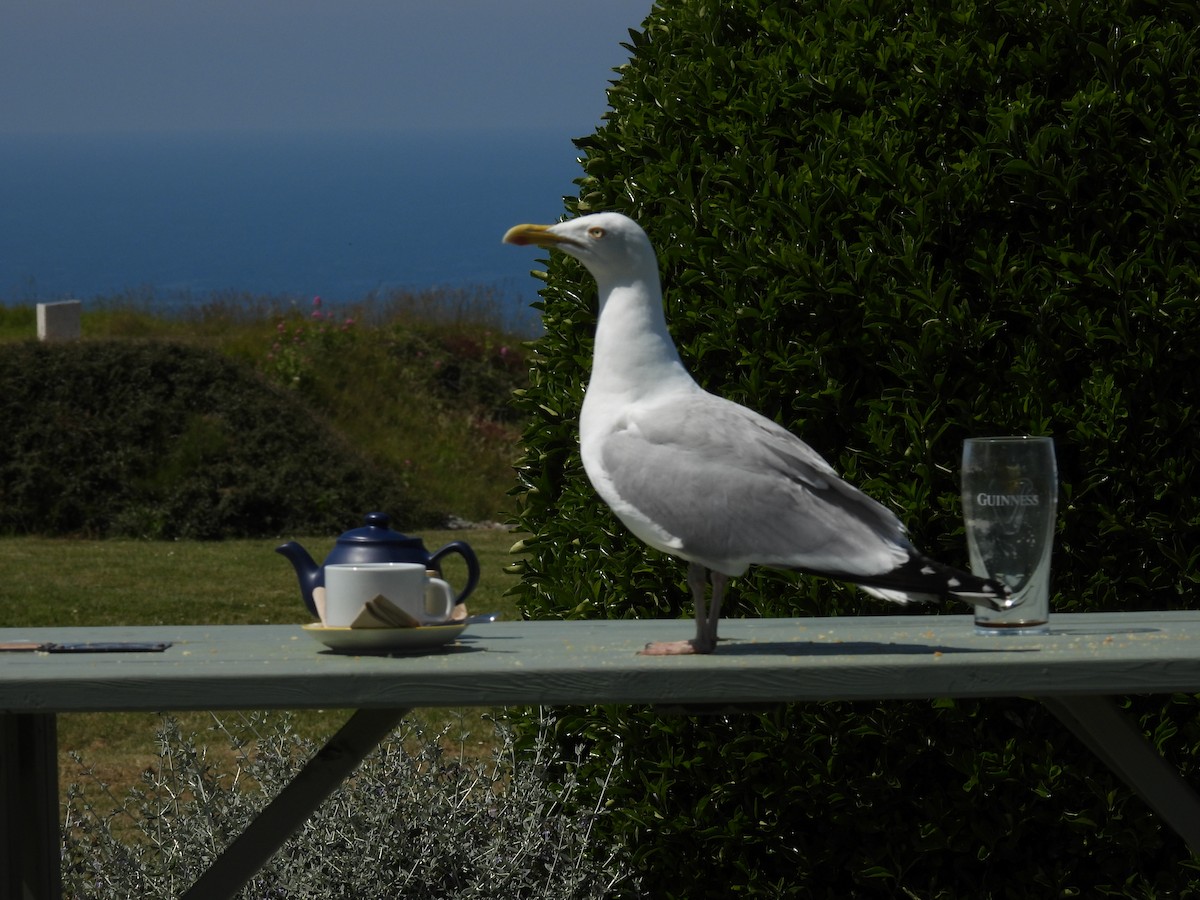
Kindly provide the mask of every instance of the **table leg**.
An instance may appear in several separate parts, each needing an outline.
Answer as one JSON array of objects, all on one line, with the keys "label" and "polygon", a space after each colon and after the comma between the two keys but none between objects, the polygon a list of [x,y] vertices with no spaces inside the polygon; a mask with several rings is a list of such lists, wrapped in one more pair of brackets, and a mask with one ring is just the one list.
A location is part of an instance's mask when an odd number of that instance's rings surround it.
[{"label": "table leg", "polygon": [[17,900],[60,900],[62,894],[56,715],[40,713],[0,713],[0,867],[0,896]]},{"label": "table leg", "polygon": [[358,710],[279,794],[223,852],[183,896],[182,900],[222,900],[233,897],[361,762],[399,723],[408,709]]},{"label": "table leg", "polygon": [[1139,795],[1187,844],[1193,854],[1200,854],[1200,800],[1193,789],[1155,749],[1107,696],[1039,697],[1041,702]]}]

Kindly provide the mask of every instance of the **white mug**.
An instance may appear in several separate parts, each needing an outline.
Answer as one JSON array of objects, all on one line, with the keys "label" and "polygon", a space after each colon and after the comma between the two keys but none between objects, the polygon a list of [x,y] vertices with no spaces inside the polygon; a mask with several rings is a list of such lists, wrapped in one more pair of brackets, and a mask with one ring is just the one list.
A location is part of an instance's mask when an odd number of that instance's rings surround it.
[{"label": "white mug", "polygon": [[330,564],[325,566],[325,604],[324,625],[332,627],[347,627],[360,615],[366,603],[381,595],[425,625],[442,623],[450,618],[455,604],[455,594],[450,585],[442,579],[428,577],[425,564],[416,563],[366,563],[362,564]]}]

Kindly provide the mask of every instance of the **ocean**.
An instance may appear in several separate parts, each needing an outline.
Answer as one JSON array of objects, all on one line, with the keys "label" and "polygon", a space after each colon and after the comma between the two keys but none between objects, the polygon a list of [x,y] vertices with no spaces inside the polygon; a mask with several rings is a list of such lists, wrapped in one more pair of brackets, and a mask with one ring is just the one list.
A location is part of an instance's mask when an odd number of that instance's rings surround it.
[{"label": "ocean", "polygon": [[578,191],[572,181],[582,173],[569,135],[541,133],[377,134],[0,135],[0,306],[65,299],[102,300],[134,292],[169,311],[224,291],[349,303],[389,289],[488,287],[504,300],[516,324],[537,320],[528,305],[536,298],[535,255],[499,243],[506,228],[519,222],[553,222],[563,214],[562,198]]}]

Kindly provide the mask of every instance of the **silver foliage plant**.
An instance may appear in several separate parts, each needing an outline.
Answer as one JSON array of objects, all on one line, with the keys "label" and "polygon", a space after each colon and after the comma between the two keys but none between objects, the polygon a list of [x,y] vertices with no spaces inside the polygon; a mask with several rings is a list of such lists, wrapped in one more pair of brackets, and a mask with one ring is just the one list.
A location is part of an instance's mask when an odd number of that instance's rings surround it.
[{"label": "silver foliage plant", "polygon": [[[558,900],[599,900],[630,886],[621,850],[594,846],[593,824],[604,812],[604,784],[598,801],[581,810],[575,802],[578,759],[563,764],[545,736],[552,723],[545,717],[530,749],[518,749],[512,731],[498,722],[488,756],[473,758],[450,745],[450,726],[433,735],[417,724],[403,724],[321,807],[242,891],[243,900],[366,900],[472,898],[554,898]],[[143,773],[142,783],[120,799],[73,753],[81,780],[68,786],[62,849],[64,895],[75,900],[157,900],[181,895],[317,750],[315,744],[295,734],[288,714],[253,713],[214,721],[234,753],[210,754],[200,735],[184,734],[175,718],[164,717],[158,733],[158,762]],[[605,782],[622,760],[613,758]],[[88,797],[107,799],[104,810]]]}]

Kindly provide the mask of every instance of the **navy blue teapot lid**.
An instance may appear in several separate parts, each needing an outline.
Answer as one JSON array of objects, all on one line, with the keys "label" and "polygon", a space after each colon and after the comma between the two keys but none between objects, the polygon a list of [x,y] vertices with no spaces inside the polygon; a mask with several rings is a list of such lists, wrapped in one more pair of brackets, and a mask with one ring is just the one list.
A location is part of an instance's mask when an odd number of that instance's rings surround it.
[{"label": "navy blue teapot lid", "polygon": [[366,525],[347,531],[338,537],[337,544],[370,545],[390,545],[410,547],[417,546],[423,547],[423,543],[419,537],[410,537],[390,529],[390,517],[384,512],[372,512],[365,516]]}]

